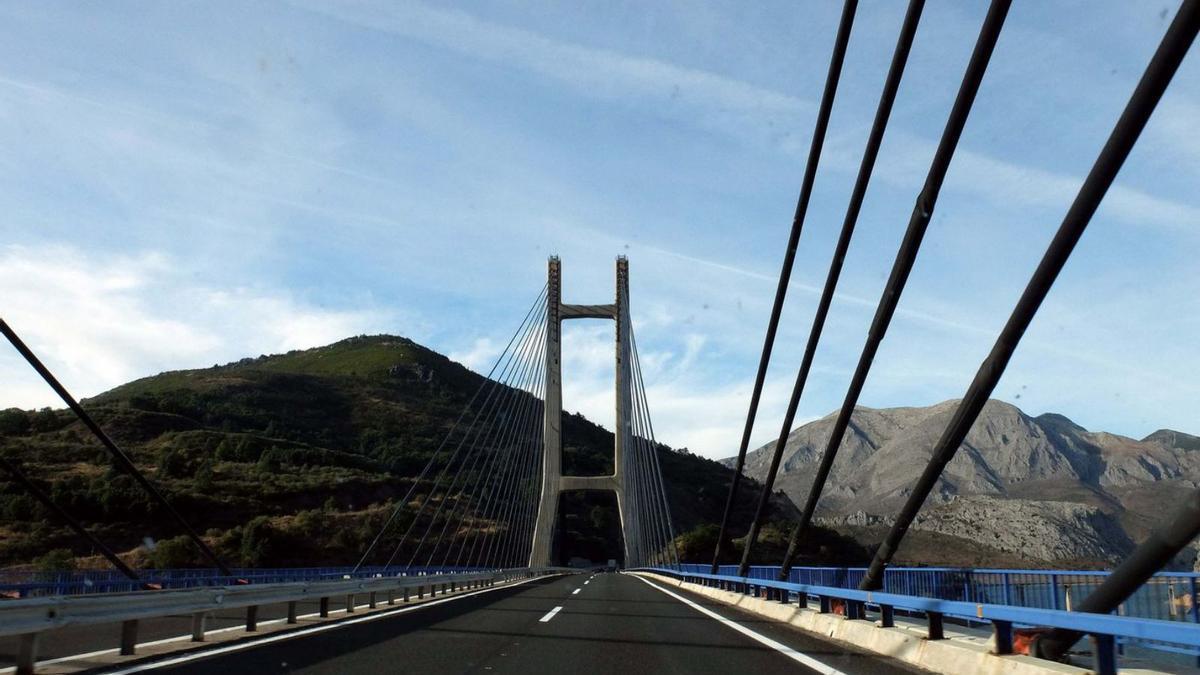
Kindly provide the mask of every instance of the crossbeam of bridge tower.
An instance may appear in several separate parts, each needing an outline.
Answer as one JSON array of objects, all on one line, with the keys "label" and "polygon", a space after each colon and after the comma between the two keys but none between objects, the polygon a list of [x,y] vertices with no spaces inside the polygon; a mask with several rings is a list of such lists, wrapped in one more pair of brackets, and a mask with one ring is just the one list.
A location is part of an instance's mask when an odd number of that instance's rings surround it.
[{"label": "crossbeam of bridge tower", "polygon": [[[615,300],[612,304],[592,305],[562,304],[561,299],[561,267],[559,258],[555,256],[548,260],[548,272],[544,425],[544,452],[542,488],[530,559],[530,567],[541,567],[550,565],[560,496],[563,491],[600,490],[615,492],[621,521],[626,560],[631,559],[627,535],[625,485],[622,469],[623,446],[632,411],[630,365],[627,361],[625,346],[628,342],[628,263],[624,255],[616,259],[616,287]],[[615,373],[615,418],[613,474],[599,476],[562,476],[562,438],[561,321],[585,318],[612,319],[615,323],[616,368]]]}]

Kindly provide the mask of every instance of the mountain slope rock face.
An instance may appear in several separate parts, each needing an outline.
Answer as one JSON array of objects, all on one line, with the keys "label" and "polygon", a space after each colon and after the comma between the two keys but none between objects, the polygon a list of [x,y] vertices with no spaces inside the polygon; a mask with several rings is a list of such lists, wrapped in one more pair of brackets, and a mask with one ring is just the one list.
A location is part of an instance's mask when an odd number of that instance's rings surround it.
[{"label": "mountain slope rock face", "polygon": [[[931,493],[914,528],[956,537],[967,543],[1023,556],[1033,563],[1068,561],[1108,565],[1120,559],[1200,481],[1200,438],[1172,430],[1160,430],[1139,441],[1110,433],[1089,431],[1056,413],[1031,417],[1009,403],[990,400]],[[960,401],[952,400],[931,406],[882,409],[856,407],[816,513],[825,523],[881,530],[904,503]],[[803,503],[837,416],[833,414],[795,429],[789,435],[776,485],[796,503]],[[756,480],[765,477],[774,443],[749,453],[745,473]]]}]

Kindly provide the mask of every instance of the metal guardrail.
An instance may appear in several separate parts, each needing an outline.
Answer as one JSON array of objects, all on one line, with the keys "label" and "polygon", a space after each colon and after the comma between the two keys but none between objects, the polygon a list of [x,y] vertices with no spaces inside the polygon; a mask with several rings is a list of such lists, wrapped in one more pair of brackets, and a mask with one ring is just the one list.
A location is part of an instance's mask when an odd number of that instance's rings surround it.
[{"label": "metal guardrail", "polygon": [[878,611],[880,626],[893,627],[896,610],[924,615],[928,620],[928,639],[943,639],[943,617],[961,617],[990,624],[995,636],[995,654],[1013,654],[1014,627],[1035,627],[1060,628],[1082,632],[1092,637],[1095,650],[1095,672],[1101,675],[1116,674],[1119,639],[1174,645],[1181,649],[1200,650],[1200,626],[1174,621],[1097,614],[933,598],[782,581],[760,578],[731,576],[664,568],[643,568],[642,571],[658,573],[686,581],[752,595],[761,595],[787,603],[796,602],[806,606],[809,598],[816,598],[821,612],[827,613],[834,610],[834,600],[841,602],[847,619],[866,619],[868,607]]},{"label": "metal guardrail", "polygon": [[0,603],[0,636],[20,636],[16,667],[18,675],[34,672],[40,636],[47,631],[68,626],[121,623],[119,651],[122,655],[135,654],[139,620],[176,615],[192,615],[192,642],[204,642],[206,615],[217,610],[246,609],[246,631],[256,631],[258,607],[287,603],[287,624],[297,623],[297,602],[316,599],[319,603],[319,616],[329,616],[329,597],[347,597],[347,612],[354,611],[356,595],[369,595],[369,606],[374,608],[381,593],[387,604],[395,604],[397,597],[407,603],[414,594],[419,598],[489,586],[496,583],[543,575],[554,570],[521,568],[428,575],[398,575],[336,580],[223,586],[23,599]]},{"label": "metal guardrail", "polygon": [[[891,567],[885,573],[883,591],[904,595],[1046,609],[1073,609],[1111,574],[1107,571],[926,567]],[[1200,572],[1158,572],[1120,607],[1119,614],[1124,616],[1200,623]],[[866,571],[866,567],[793,567],[787,580],[798,583],[856,589]],[[779,566],[751,566],[747,577],[774,580],[778,577]],[[709,573],[711,565],[687,563],[680,566],[681,570],[691,573]],[[718,574],[736,576],[737,565],[721,565]]]},{"label": "metal guardrail", "polygon": [[288,568],[234,568],[228,576],[213,568],[145,569],[137,570],[141,580],[134,581],[115,570],[78,570],[51,572],[25,571],[0,571],[0,597],[9,599],[58,595],[71,595],[141,591],[146,583],[158,589],[191,588],[195,587],[333,580],[353,578],[370,578],[378,576],[419,575],[489,571],[479,567],[430,567],[406,568],[362,567],[357,570],[348,566]]}]

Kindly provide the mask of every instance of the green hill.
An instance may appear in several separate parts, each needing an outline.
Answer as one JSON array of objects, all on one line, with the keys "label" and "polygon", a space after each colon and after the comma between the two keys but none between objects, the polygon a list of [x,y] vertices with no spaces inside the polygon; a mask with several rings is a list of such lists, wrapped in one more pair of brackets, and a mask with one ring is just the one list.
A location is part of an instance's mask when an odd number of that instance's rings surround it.
[{"label": "green hill", "polygon": [[[248,565],[351,565],[429,458],[482,379],[480,375],[406,338],[364,335],[319,348],[254,358],[204,369],[168,372],[134,381],[83,402],[91,414],[167,494],[172,502],[228,561]],[[125,476],[110,466],[107,454],[67,410],[0,411],[0,452],[15,460],[73,514],[136,564],[170,566],[200,563],[174,526]],[[659,454],[677,531],[684,532],[719,520],[731,471],[721,464],[662,446]],[[24,564],[64,547],[83,558],[93,553],[68,530],[53,522],[16,484],[0,483],[0,565]],[[580,555],[597,559],[617,556],[619,527],[612,501],[585,493],[564,499],[559,556]],[[564,468],[569,474],[611,471],[612,434],[577,414],[564,414]],[[739,521],[748,521],[757,489],[747,489],[738,505]],[[783,497],[776,510],[787,515],[795,510]]]}]

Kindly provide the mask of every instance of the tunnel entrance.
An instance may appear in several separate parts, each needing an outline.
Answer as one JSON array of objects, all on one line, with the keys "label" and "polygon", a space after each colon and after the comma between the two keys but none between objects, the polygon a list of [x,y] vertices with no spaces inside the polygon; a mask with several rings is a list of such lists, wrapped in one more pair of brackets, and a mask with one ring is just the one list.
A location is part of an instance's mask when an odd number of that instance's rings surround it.
[{"label": "tunnel entrance", "polygon": [[606,490],[589,490],[585,491],[565,491],[561,493],[558,507],[552,557],[552,564],[575,567],[588,567],[605,565],[609,560],[615,560],[618,566],[624,566],[624,544],[616,494]]}]

